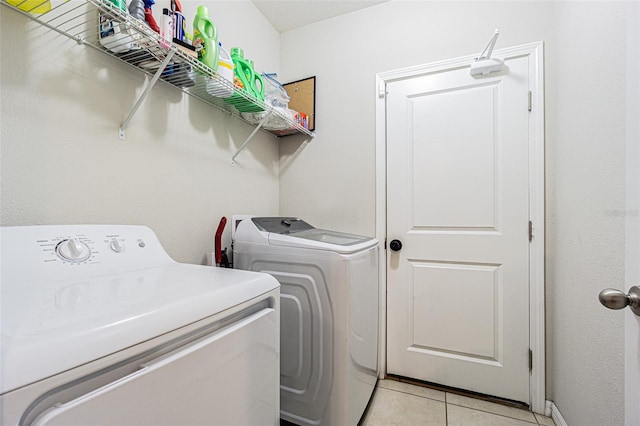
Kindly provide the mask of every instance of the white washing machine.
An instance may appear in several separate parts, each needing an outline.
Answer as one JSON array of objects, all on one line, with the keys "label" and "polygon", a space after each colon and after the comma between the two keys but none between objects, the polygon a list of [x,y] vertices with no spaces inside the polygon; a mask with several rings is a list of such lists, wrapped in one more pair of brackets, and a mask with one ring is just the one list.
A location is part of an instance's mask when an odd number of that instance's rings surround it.
[{"label": "white washing machine", "polygon": [[364,412],[376,384],[378,372],[378,240],[366,237],[318,229],[297,218],[285,217],[247,217],[235,216],[233,222],[234,268],[265,272],[275,277],[281,284],[281,419],[301,425],[356,425]]},{"label": "white washing machine", "polygon": [[0,227],[1,291],[1,336],[0,423],[4,425],[178,425],[277,425],[279,421],[279,285],[271,275],[176,263],[165,252],[152,230],[141,226],[65,226]]}]

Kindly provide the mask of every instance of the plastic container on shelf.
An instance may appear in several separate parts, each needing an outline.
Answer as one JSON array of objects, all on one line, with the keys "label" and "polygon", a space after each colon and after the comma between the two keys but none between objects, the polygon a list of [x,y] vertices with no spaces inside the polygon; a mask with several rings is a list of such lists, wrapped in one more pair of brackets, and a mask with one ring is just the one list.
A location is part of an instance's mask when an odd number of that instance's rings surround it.
[{"label": "plastic container on shelf", "polygon": [[[287,108],[275,107],[272,111],[279,111],[281,115],[266,112],[266,111],[254,113],[241,113],[241,117],[250,124],[257,125],[266,118],[266,119],[262,126],[266,130],[282,130],[289,129],[291,126],[287,119],[293,121],[293,116]],[[283,116],[287,118],[283,118]]]},{"label": "plastic container on shelf", "polygon": [[163,8],[162,17],[161,35],[168,44],[171,44],[174,34],[174,30],[173,26],[174,24],[173,17],[171,11],[167,8]]},{"label": "plastic container on shelf", "polygon": [[277,74],[273,73],[267,74],[263,72],[262,77],[265,86],[264,97],[265,103],[266,103],[275,107],[279,107],[288,108],[288,104],[291,99],[286,90],[277,79]]},{"label": "plastic container on shelf", "polygon": [[250,82],[253,77],[253,70],[249,64],[244,57],[244,53],[243,49],[237,47],[231,48],[231,57],[235,67],[235,75],[239,80],[241,84],[241,88],[249,93],[253,96],[255,96],[255,92],[252,89]]},{"label": "plastic container on shelf", "polygon": [[219,58],[218,62],[217,75],[207,79],[206,90],[210,95],[221,98],[227,98],[233,95],[234,91],[233,87],[234,79],[234,63],[229,53],[222,47],[222,43],[219,42]]},{"label": "plastic container on shelf", "polygon": [[251,89],[252,89],[254,93],[256,98],[264,102],[264,93],[265,89],[264,82],[260,73],[255,72],[254,60],[247,60],[248,63],[252,72],[252,77],[250,80]]},{"label": "plastic container on shelf", "polygon": [[[244,58],[244,52],[241,48],[235,47],[231,49],[231,55],[235,68],[235,74],[236,90],[232,96],[224,101],[232,105],[240,112],[261,112],[265,109],[258,103],[252,101],[251,98],[261,102],[265,99],[261,93],[257,91],[255,83],[256,79],[252,62]],[[242,92],[244,92],[249,96],[243,96]]]},{"label": "plastic container on shelf", "polygon": [[52,7],[49,0],[7,0],[7,3],[18,8],[23,11],[35,14],[42,14],[50,11]]},{"label": "plastic container on shelf", "polygon": [[174,38],[184,42],[185,41],[186,25],[186,21],[184,15],[178,11],[173,11],[174,23]]},{"label": "plastic container on shelf", "polygon": [[207,6],[198,6],[196,15],[193,22],[193,45],[196,49],[200,61],[215,71],[218,66],[219,50],[217,29],[214,23],[209,17],[209,12]]},{"label": "plastic container on shelf", "polygon": [[124,24],[110,19],[102,14],[99,14],[99,31],[98,35],[100,44],[113,53],[123,53],[140,48],[135,37]]},{"label": "plastic container on shelf", "polygon": [[159,34],[160,32],[160,28],[157,23],[155,19],[152,11],[152,7],[155,3],[155,0],[143,0],[144,2],[145,20],[149,26],[152,30]]},{"label": "plastic container on shelf", "polygon": [[145,9],[144,0],[131,0],[128,7],[129,14],[133,17],[146,23],[145,18],[145,14],[144,7]]},{"label": "plastic container on shelf", "polygon": [[123,11],[125,11],[127,10],[126,5],[126,0],[110,0],[110,2],[117,6],[117,7]]}]

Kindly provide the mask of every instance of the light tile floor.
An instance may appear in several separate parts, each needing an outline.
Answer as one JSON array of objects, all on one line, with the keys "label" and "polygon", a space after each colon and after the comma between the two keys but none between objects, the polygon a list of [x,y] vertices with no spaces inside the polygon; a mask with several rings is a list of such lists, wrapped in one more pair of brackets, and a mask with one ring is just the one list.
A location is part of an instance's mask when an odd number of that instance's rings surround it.
[{"label": "light tile floor", "polygon": [[527,426],[534,425],[555,426],[551,418],[538,415],[521,409],[428,388],[413,385],[393,380],[379,380],[372,400],[360,424],[362,426],[420,425],[437,426]]}]

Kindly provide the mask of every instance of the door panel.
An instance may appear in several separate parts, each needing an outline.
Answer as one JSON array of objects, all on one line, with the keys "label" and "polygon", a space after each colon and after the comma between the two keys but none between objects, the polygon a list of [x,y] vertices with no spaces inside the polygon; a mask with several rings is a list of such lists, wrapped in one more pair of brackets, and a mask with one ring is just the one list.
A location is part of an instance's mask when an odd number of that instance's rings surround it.
[{"label": "door panel", "polygon": [[460,67],[393,82],[387,85],[387,238],[403,241],[402,251],[388,253],[388,373],[400,375],[525,402],[529,402],[529,169],[528,56],[507,59],[507,72],[480,78],[471,77],[467,68]]},{"label": "door panel", "polygon": [[[421,138],[419,142],[408,148],[413,149],[412,157],[414,226],[425,228],[459,227],[470,228],[493,228],[495,224],[496,144],[494,132],[494,105],[499,85],[494,81],[492,85],[473,85],[466,87],[456,87],[451,90],[432,93],[422,93],[408,98],[410,119],[409,126],[414,130],[410,138]],[[452,126],[451,117],[456,117],[456,123]]]},{"label": "door panel", "polygon": [[[496,343],[499,339],[498,314],[496,297],[499,292],[498,266],[494,265],[452,264],[425,262],[413,262],[414,302],[414,326],[413,347],[444,356],[457,355],[486,360],[497,360],[497,350]],[[460,310],[460,294],[475,302]],[[452,333],[448,327],[442,327],[442,324],[456,324],[456,332]]]}]

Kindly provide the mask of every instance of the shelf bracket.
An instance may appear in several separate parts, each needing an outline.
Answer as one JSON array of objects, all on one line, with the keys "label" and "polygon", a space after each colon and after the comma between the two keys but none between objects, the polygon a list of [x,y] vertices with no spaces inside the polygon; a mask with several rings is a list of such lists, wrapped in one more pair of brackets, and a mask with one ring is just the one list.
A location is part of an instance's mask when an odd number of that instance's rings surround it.
[{"label": "shelf bracket", "polygon": [[268,118],[273,110],[269,109],[266,114],[240,147],[235,153],[232,157],[232,161],[231,162],[232,166],[235,165],[235,159],[240,153],[249,143],[255,135],[262,127],[266,122]]},{"label": "shelf bracket", "polygon": [[120,140],[124,140],[126,135],[126,130],[131,120],[136,113],[139,108],[148,95],[155,84],[160,77],[171,60],[175,54],[175,50],[170,50],[158,69],[153,76],[125,119],[121,124],[119,130],[118,136]]}]

